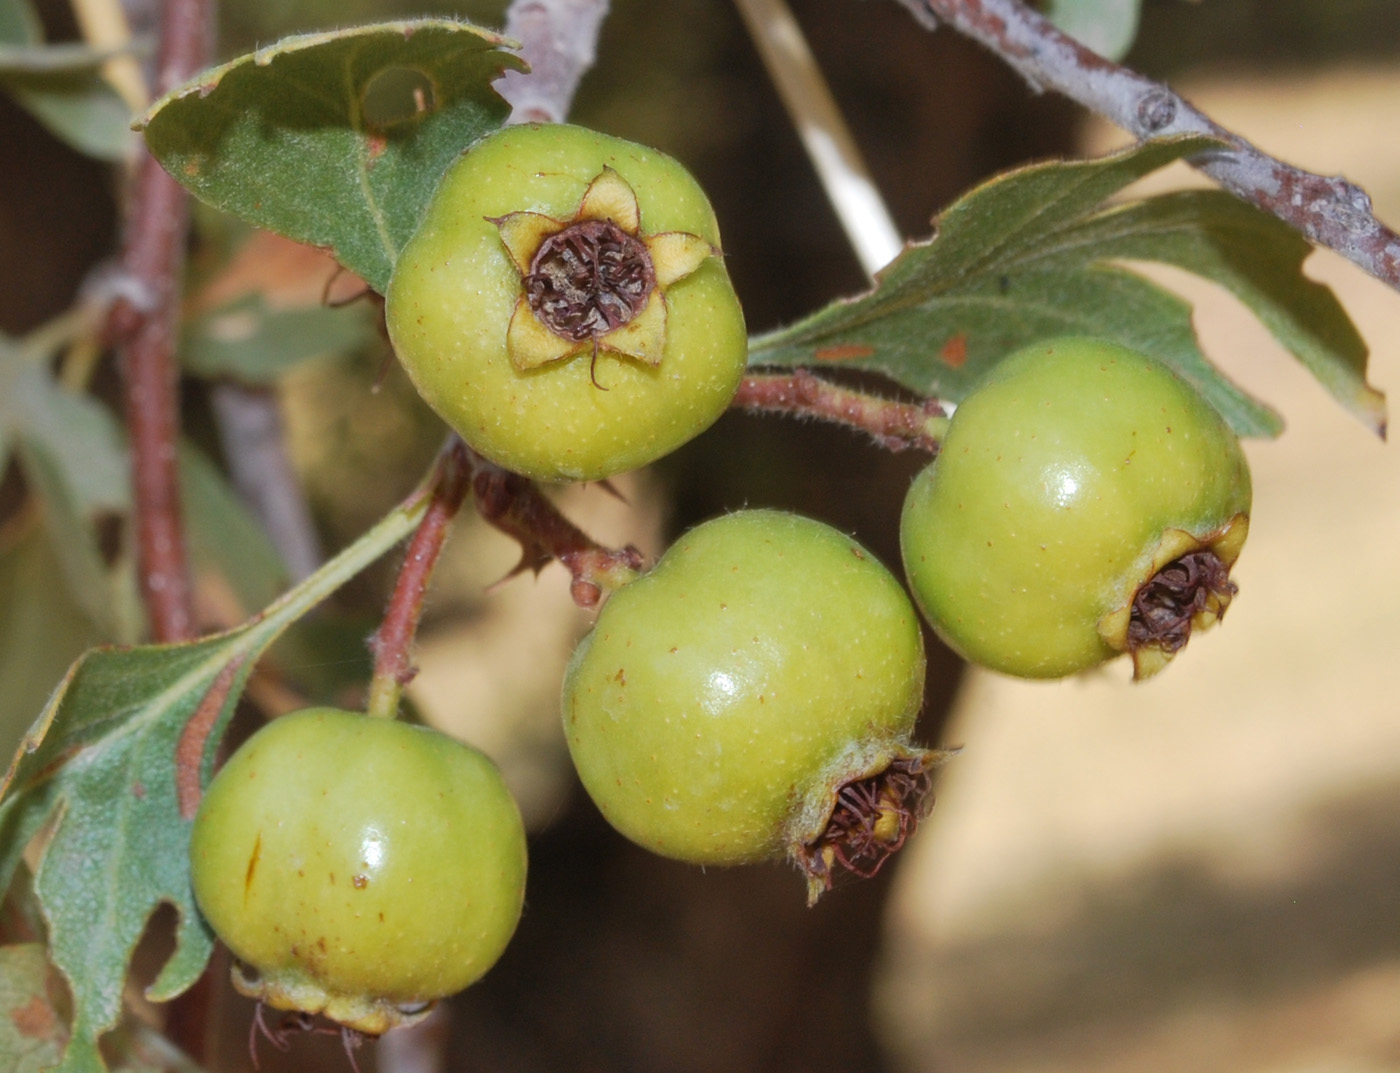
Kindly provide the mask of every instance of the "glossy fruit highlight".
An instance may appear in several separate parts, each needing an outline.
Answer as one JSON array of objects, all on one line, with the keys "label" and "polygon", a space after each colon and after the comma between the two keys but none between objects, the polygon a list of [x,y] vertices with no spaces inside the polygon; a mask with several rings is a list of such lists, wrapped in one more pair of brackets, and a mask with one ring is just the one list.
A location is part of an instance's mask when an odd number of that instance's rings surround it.
[{"label": "glossy fruit highlight", "polygon": [[917,613],[894,577],[854,540],[819,522],[775,511],[754,510],[717,518],[683,535],[650,572],[613,594],[571,659],[564,687],[563,714],[568,744],[583,784],[608,821],[633,841],[664,856],[702,864],[726,865],[789,857],[806,873],[812,900],[828,886],[837,867],[870,875],[904,839],[922,812],[931,768],[942,756],[909,744],[922,699],[925,664]]},{"label": "glossy fruit highlight", "polygon": [[190,854],[195,897],[209,923],[242,964],[233,970],[236,989],[276,1008],[323,1014],[349,1028],[371,1035],[420,1019],[435,1000],[458,991],[481,977],[499,957],[513,933],[521,911],[527,850],[520,815],[495,766],[484,755],[433,730],[330,708],[313,708],[278,718],[250,738],[212,779],[194,822]]},{"label": "glossy fruit highlight", "polygon": [[711,425],[733,398],[748,355],[743,315],[721,259],[718,227],[706,196],[680,163],[654,150],[571,125],[521,125],[502,129],[474,144],[446,174],[415,234],[399,255],[386,296],[386,323],[398,357],[422,396],[475,450],[511,470],[545,480],[594,480],[640,466],[670,452]]},{"label": "glossy fruit highlight", "polygon": [[939,634],[965,658],[1003,673],[1039,679],[1069,675],[1129,651],[1138,679],[1156,672],[1198,631],[1220,619],[1236,590],[1228,576],[1247,535],[1251,497],[1249,470],[1237,438],[1210,404],[1164,365],[1119,345],[1085,338],[1064,338],[1037,344],[1005,359],[956,410],[938,459],[916,479],[905,501],[901,530],[904,563],[916,600]]}]

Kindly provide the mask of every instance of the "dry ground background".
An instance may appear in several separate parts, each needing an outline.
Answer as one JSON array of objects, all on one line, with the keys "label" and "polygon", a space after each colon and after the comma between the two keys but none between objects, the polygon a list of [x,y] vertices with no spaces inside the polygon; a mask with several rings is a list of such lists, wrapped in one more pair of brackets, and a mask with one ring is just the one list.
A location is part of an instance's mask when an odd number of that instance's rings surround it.
[{"label": "dry ground background", "polygon": [[[878,1011],[886,1036],[909,1073],[1178,1073],[1373,1073],[1400,1068],[1400,449],[1376,442],[1321,391],[1227,295],[1175,274],[1169,280],[1194,299],[1205,348],[1238,381],[1279,407],[1289,424],[1281,440],[1248,445],[1256,486],[1250,544],[1236,574],[1242,592],[1225,623],[1155,682],[1134,688],[1120,669],[1060,684],[1034,684],[974,673],[963,688],[948,738],[967,747],[942,778],[939,803],[904,865],[891,913]],[[1369,189],[1381,219],[1400,221],[1400,139],[1395,139],[1399,67],[1265,78],[1245,74],[1188,81],[1178,87],[1209,114],[1267,150],[1323,173],[1343,173]],[[1308,272],[1334,286],[1372,348],[1371,381],[1400,403],[1400,308],[1395,294],[1332,255],[1317,253]],[[1096,126],[1084,138],[1093,151],[1122,139]]]}]

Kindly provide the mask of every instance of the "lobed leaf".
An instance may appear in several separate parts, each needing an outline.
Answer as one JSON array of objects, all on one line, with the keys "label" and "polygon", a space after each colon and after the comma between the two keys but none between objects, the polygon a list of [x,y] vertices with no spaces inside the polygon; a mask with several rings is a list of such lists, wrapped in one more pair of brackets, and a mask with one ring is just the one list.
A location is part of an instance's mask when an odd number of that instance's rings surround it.
[{"label": "lobed leaf", "polygon": [[869,293],[834,303],[795,324],[751,340],[750,365],[802,366],[843,365],[880,372],[913,391],[957,402],[1005,355],[1052,334],[1085,334],[1111,339],[1159,357],[1196,386],[1242,435],[1276,436],[1283,424],[1273,409],[1241,391],[1204,358],[1195,336],[1188,302],[1121,266],[1123,259],[1158,261],[1188,269],[1231,289],[1342,404],[1373,428],[1384,427],[1384,399],[1365,383],[1366,347],[1332,292],[1301,274],[1310,246],[1287,225],[1219,191],[1179,193],[1115,207],[1103,203],[1132,182],[1182,157],[1210,151],[1217,144],[1205,137],[1189,136],[1150,142],[1098,160],[1042,163],[1002,174],[963,196],[938,218],[935,238],[910,245],[882,272]]},{"label": "lobed leaf", "polygon": [[44,827],[46,834],[34,885],[48,926],[52,959],[67,980],[73,1002],[71,1033],[61,1068],[66,1073],[101,1073],[105,1068],[97,1040],[117,1022],[129,958],[151,914],[162,902],[173,906],[178,916],[175,950],[148,991],[153,1000],[170,999],[194,982],[207,961],[214,940],[198,913],[191,893],[187,853],[190,823],[217,744],[253,664],[284,629],[409,532],[425,510],[427,497],[419,496],[394,511],[323,568],[241,627],[191,643],[91,650],[73,664],[22,743],[0,786],[0,880],[7,885],[26,843]]},{"label": "lobed leaf", "polygon": [[523,61],[501,50],[510,42],[481,28],[448,19],[421,19],[295,36],[211,70],[157,102],[141,123],[149,148],[169,173],[206,203],[300,242],[327,248],[345,266],[382,293],[400,248],[412,233],[443,172],[469,144],[500,125],[508,109],[490,84],[506,70],[524,68]]}]

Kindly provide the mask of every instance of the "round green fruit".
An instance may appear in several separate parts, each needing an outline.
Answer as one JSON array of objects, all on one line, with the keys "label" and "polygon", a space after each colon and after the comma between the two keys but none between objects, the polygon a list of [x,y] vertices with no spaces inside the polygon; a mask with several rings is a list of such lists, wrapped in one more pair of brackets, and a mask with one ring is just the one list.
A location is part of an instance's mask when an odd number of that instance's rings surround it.
[{"label": "round green fruit", "polygon": [[415,234],[398,257],[386,295],[387,328],[400,361],[423,398],[475,450],[508,469],[544,480],[591,480],[641,466],[668,453],[709,427],[727,407],[736,390],[748,356],[744,318],[721,258],[718,226],[704,192],[678,162],[654,150],[571,125],[523,125],[501,129],[473,145],[446,174]]},{"label": "round green fruit", "polygon": [[571,659],[564,686],[563,716],[569,748],[584,786],[607,819],[631,840],[661,855],[701,864],[726,865],[789,857],[807,873],[811,900],[829,885],[835,867],[869,875],[897,848],[917,820],[937,753],[915,748],[908,741],[922,701],[925,662],[917,613],[896,579],[856,541],[819,522],[781,512],[754,510],[717,518],[681,536],[651,571],[613,594]]},{"label": "round green fruit", "polygon": [[957,407],[938,458],[915,481],[906,498],[901,526],[903,560],[916,600],[940,636],[966,659],[1004,673],[1031,678],[1064,677],[1129,651],[1138,679],[1159,671],[1191,634],[1218,621],[1236,590],[1228,576],[1247,535],[1252,483],[1239,441],[1219,415],[1195,390],[1157,361],[1111,342],[1066,337],[1036,345],[1008,357]]},{"label": "round green fruit", "polygon": [[190,847],[194,895],[205,918],[242,964],[234,969],[234,984],[241,992],[281,1009],[318,1013],[371,1036],[422,1017],[435,1000],[458,991],[483,976],[504,950],[521,914],[527,852],[520,815],[495,766],[482,754],[433,730],[330,708],[314,708],[281,717],[251,736],[211,781],[195,819]]}]

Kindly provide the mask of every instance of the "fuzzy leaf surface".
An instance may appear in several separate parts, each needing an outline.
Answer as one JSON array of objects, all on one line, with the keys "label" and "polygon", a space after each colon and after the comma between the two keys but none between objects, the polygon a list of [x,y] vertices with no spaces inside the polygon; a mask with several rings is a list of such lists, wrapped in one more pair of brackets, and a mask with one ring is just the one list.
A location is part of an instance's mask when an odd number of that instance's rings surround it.
[{"label": "fuzzy leaf surface", "polygon": [[51,959],[66,978],[73,1001],[71,1033],[60,1069],[65,1073],[104,1073],[98,1038],[117,1023],[129,959],[151,913],[164,902],[177,913],[175,949],[147,993],[158,1002],[176,996],[199,977],[214,942],[193,901],[188,866],[188,838],[194,810],[220,737],[254,662],[287,627],[412,530],[427,505],[422,495],[392,512],[331,562],[253,619],[233,630],[189,643],[89,650],[72,665],[20,746],[0,788],[0,879],[8,883],[27,841],[46,823],[49,828],[33,884],[48,925]]},{"label": "fuzzy leaf surface", "polygon": [[1283,422],[1268,405],[1244,393],[1206,360],[1197,342],[1187,301],[1121,265],[1124,260],[1155,261],[1187,269],[1232,290],[1343,405],[1374,430],[1384,426],[1384,399],[1365,382],[1366,347],[1332,292],[1301,274],[1310,245],[1283,223],[1220,192],[1178,193],[1118,206],[1103,203],[1135,180],[1184,156],[1209,151],[1215,142],[1194,136],[1151,142],[1101,159],[1034,164],[994,178],[963,196],[937,219],[934,239],[908,245],[865,295],[833,303],[801,321],[750,341],[751,366],[850,366],[878,372],[919,393],[958,402],[1006,354],[1049,336],[1079,334],[1111,339],[1160,358],[1203,393],[1241,435],[1277,436]]},{"label": "fuzzy leaf surface", "polygon": [[15,1073],[36,1073],[51,1068],[61,1054],[64,1037],[64,1028],[49,991],[49,967],[42,943],[24,943],[0,947],[0,1066]]},{"label": "fuzzy leaf surface", "polygon": [[444,170],[472,142],[500,125],[508,109],[490,83],[506,70],[523,68],[521,60],[501,50],[508,41],[479,27],[447,19],[421,19],[295,36],[211,70],[156,102],[141,124],[150,150],[173,177],[206,203],[294,240],[329,249],[341,263],[382,293],[398,252],[416,226]]}]

